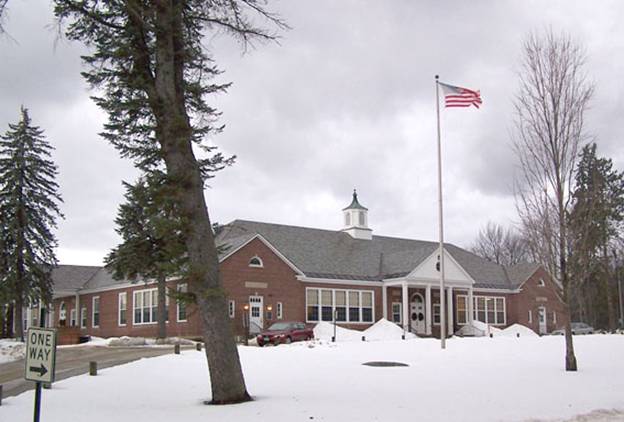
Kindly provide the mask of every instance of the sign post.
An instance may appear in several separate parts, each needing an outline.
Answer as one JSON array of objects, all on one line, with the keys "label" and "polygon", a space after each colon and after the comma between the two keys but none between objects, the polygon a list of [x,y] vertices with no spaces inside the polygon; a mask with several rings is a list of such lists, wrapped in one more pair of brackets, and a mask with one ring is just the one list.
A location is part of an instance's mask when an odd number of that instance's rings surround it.
[{"label": "sign post", "polygon": [[38,328],[32,327],[28,329],[27,336],[25,371],[25,379],[36,382],[34,413],[34,422],[39,422],[41,399],[42,383],[53,383],[55,374],[56,348],[57,339],[56,336],[56,331],[52,329]]}]

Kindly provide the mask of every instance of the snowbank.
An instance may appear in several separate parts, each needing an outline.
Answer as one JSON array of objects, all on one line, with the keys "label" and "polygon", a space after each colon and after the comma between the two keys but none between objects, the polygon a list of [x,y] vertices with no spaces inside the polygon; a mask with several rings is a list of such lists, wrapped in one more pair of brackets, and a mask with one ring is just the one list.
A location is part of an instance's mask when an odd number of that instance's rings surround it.
[{"label": "snowbank", "polygon": [[502,330],[477,320],[473,320],[471,324],[466,324],[459,330],[455,333],[461,336],[472,336],[477,337],[490,336],[490,334],[497,335]]},{"label": "snowbank", "polygon": [[363,335],[365,335],[367,341],[401,340],[403,334],[405,334],[405,339],[416,338],[414,334],[409,332],[405,333],[401,327],[394,323],[383,318],[370,327],[363,331]]},{"label": "snowbank", "polygon": [[[357,330],[348,329],[338,326],[336,328],[336,342],[355,341],[361,341],[363,335],[367,341],[375,341],[400,340],[404,333],[403,329],[394,323],[383,318],[365,330],[361,331]],[[314,331],[315,339],[330,341],[334,333],[334,324],[326,322],[320,322],[315,326]],[[409,333],[405,333],[407,339],[416,338],[415,334]]]},{"label": "snowbank", "polygon": [[128,346],[149,346],[172,345],[176,344],[187,345],[193,345],[197,342],[191,340],[179,337],[168,337],[163,340],[158,340],[153,338],[135,337],[122,336],[122,337],[101,338],[97,337],[92,337],[90,342],[86,345],[99,346],[121,347]]},{"label": "snowbank", "polygon": [[506,337],[539,337],[537,333],[525,326],[520,324],[514,324],[502,330],[495,334],[495,336]]},{"label": "snowbank", "polygon": [[18,360],[24,358],[25,354],[25,343],[19,342],[13,339],[2,339],[0,342],[0,363],[4,363],[13,361]]},{"label": "snowbank", "polygon": [[[334,325],[328,322],[320,322],[315,326],[313,330],[315,339],[330,341],[333,335],[334,337]],[[363,332],[356,330],[347,329],[336,325],[336,341],[342,342],[349,341],[361,341],[361,337],[363,334]]]}]

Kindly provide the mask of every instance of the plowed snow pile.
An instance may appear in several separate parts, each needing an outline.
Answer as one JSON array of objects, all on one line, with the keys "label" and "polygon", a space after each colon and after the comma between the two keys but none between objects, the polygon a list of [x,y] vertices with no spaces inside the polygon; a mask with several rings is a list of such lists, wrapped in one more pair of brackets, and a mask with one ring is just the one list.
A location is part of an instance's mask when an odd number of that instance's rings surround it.
[{"label": "plowed snow pile", "polygon": [[[367,341],[369,340],[373,341],[396,340],[400,340],[404,332],[402,328],[396,324],[383,318],[370,327],[363,331],[363,335],[365,335]],[[417,337],[413,334],[408,332],[404,334],[406,339]]]},{"label": "plowed snow pile", "polygon": [[25,356],[25,344],[11,339],[2,339],[0,342],[0,363],[10,362],[21,359]]},{"label": "plowed snow pile", "polygon": [[534,331],[527,327],[520,324],[514,324],[494,334],[495,336],[510,337],[517,337],[519,333],[519,337],[539,337]]},{"label": "plowed snow pile", "polygon": [[[361,341],[363,335],[367,341],[401,340],[404,330],[394,323],[382,318],[375,324],[363,331],[347,329],[339,326],[336,327],[336,342],[353,341]],[[314,335],[316,339],[331,341],[331,338],[334,334],[334,325],[328,322],[319,322],[314,329]],[[410,333],[406,333],[406,339],[417,338],[414,334]]]}]

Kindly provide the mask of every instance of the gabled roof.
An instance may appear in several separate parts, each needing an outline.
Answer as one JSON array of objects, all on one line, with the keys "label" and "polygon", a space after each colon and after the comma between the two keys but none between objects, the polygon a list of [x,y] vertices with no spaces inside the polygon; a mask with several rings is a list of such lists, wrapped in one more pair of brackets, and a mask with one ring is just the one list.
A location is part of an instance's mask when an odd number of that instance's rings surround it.
[{"label": "gabled roof", "polygon": [[81,289],[102,267],[96,266],[64,265],[59,265],[52,270],[52,279],[55,291],[73,291]]},{"label": "gabled roof", "polygon": [[517,288],[521,286],[539,267],[539,264],[524,262],[506,268],[507,273],[512,284]]},{"label": "gabled roof", "polygon": [[[253,238],[256,234],[260,234],[308,277],[316,278],[373,281],[380,281],[384,279],[404,277],[435,251],[438,246],[436,242],[423,241],[373,235],[371,240],[355,239],[345,232],[240,220],[235,220],[224,227],[217,239],[217,245],[228,245],[230,252]],[[503,266],[490,262],[472,253],[451,244],[444,244],[447,250],[464,270],[475,280],[475,287],[513,290],[518,286],[509,279]]]}]

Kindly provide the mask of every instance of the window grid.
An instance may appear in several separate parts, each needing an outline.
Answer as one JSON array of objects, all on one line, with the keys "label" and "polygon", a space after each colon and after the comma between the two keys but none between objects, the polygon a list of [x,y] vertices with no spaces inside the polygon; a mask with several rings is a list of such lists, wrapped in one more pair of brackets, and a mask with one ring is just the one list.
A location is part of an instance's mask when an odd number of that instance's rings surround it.
[{"label": "window grid", "polygon": [[92,326],[93,328],[97,328],[99,327],[100,313],[99,306],[100,308],[100,296],[96,296],[92,298]]},{"label": "window grid", "polygon": [[[316,322],[320,321],[333,322],[335,317],[337,322],[363,323],[371,323],[374,319],[374,292],[365,290],[330,289],[314,288],[306,288],[306,322]],[[343,296],[345,301],[343,306]]]},{"label": "window grid", "polygon": [[123,292],[118,294],[118,325],[121,326],[126,326],[127,322],[127,292]]}]

